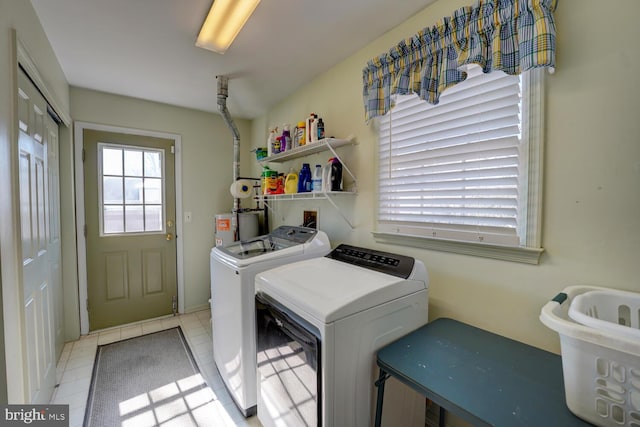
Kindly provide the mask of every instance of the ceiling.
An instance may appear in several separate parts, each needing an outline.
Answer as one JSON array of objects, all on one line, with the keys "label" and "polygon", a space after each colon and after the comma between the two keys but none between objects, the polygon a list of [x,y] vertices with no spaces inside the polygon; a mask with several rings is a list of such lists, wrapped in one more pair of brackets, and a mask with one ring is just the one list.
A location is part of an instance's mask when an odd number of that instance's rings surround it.
[{"label": "ceiling", "polygon": [[196,47],[195,40],[212,2],[208,0],[31,0],[70,85],[206,111],[217,112],[215,75],[229,76],[228,108],[232,116],[239,118],[254,118],[319,75],[425,7],[433,0],[263,0],[227,52],[222,55]]}]

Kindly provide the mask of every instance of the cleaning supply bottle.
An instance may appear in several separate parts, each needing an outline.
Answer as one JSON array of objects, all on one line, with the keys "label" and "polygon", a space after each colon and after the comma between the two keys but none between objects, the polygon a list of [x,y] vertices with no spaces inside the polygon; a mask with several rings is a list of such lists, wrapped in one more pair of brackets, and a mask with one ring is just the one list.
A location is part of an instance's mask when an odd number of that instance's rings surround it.
[{"label": "cleaning supply bottle", "polygon": [[321,117],[317,121],[317,139],[320,140],[324,139],[325,138],[325,134],[324,123]]},{"label": "cleaning supply bottle", "polygon": [[278,172],[273,170],[270,170],[268,178],[267,176],[266,187],[266,194],[277,194],[278,188]]},{"label": "cleaning supply bottle", "polygon": [[323,187],[322,182],[323,184],[322,173],[322,166],[318,164],[315,167],[312,178],[312,192],[321,192],[323,191]]},{"label": "cleaning supply bottle", "polygon": [[283,173],[279,173],[277,179],[277,187],[275,195],[276,194],[284,194],[285,178],[285,174]]},{"label": "cleaning supply bottle", "polygon": [[306,144],[306,139],[305,141],[306,136],[305,131],[305,122],[301,121],[302,122],[298,122],[296,129],[295,127],[294,142],[294,147],[302,146]]},{"label": "cleaning supply bottle", "polygon": [[298,193],[309,192],[311,191],[311,172],[310,167],[308,163],[303,163],[302,167],[299,174],[298,185]]},{"label": "cleaning supply bottle", "polygon": [[285,185],[284,190],[285,194],[294,194],[298,192],[298,174],[292,167],[290,171],[287,175],[285,181]]},{"label": "cleaning supply bottle", "polygon": [[267,178],[271,176],[270,175],[271,170],[268,166],[264,166],[263,171],[261,175],[261,194],[263,195],[267,194],[266,190],[267,186]]},{"label": "cleaning supply bottle", "polygon": [[267,156],[271,156],[274,154],[273,151],[273,147],[275,143],[276,133],[276,128],[270,128],[268,137],[267,142]]},{"label": "cleaning supply bottle", "polygon": [[322,181],[323,192],[327,192],[331,191],[331,169],[332,165],[331,165],[330,161],[324,165],[322,172]]},{"label": "cleaning supply bottle", "polygon": [[281,147],[281,151],[291,150],[292,146],[292,142],[290,130],[290,125],[288,124],[284,124],[283,127],[283,131],[281,139],[282,146]]},{"label": "cleaning supply bottle", "polygon": [[331,191],[343,191],[342,174],[342,165],[338,158],[333,157],[329,161],[331,164]]},{"label": "cleaning supply bottle", "polygon": [[318,127],[317,129],[318,121],[318,116],[315,114],[313,114],[313,118],[310,125],[311,127],[310,131],[311,133],[311,142],[313,143],[318,141]]},{"label": "cleaning supply bottle", "polygon": [[305,122],[305,144],[309,144],[310,143],[315,142],[316,136],[313,135],[313,123],[315,119],[315,113],[311,113],[309,117],[308,116]]},{"label": "cleaning supply bottle", "polygon": [[272,151],[273,154],[277,154],[283,151],[282,148],[282,137],[280,136],[276,136]]}]

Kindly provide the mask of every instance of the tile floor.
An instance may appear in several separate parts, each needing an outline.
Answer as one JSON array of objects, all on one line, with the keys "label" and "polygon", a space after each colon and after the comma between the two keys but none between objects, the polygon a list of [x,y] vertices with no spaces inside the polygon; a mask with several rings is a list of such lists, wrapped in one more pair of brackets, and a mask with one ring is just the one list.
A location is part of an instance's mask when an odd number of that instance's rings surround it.
[{"label": "tile floor", "polygon": [[211,325],[210,310],[203,310],[198,312],[152,320],[94,332],[74,342],[66,343],[57,366],[57,382],[59,386],[55,389],[51,404],[70,404],[70,427],[82,427],[97,346],[178,326],[181,327],[202,374],[209,385],[211,399],[206,410],[206,420],[199,425],[203,427],[213,426],[218,427],[236,426],[243,427],[261,427],[256,416],[245,419],[236,407],[225,387],[214,363],[212,351]]}]

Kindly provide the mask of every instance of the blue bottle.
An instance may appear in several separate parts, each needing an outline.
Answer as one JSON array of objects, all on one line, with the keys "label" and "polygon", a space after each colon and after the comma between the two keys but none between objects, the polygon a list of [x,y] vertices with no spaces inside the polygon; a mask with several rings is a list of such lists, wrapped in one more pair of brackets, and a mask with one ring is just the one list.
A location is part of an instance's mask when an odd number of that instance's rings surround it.
[{"label": "blue bottle", "polygon": [[306,192],[311,192],[312,178],[309,163],[303,163],[302,167],[299,174],[298,185],[298,193]]}]

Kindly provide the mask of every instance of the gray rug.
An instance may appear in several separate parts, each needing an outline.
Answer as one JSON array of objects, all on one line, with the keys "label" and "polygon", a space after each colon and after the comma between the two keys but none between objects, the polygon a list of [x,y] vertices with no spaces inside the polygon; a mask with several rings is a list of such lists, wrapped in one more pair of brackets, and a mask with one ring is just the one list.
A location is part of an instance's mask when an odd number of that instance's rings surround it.
[{"label": "gray rug", "polygon": [[98,346],[84,420],[84,427],[149,426],[174,424],[179,425],[198,425],[191,412],[190,401],[203,400],[197,394],[206,394],[208,388],[202,377],[180,327],[171,329],[105,345]]}]

